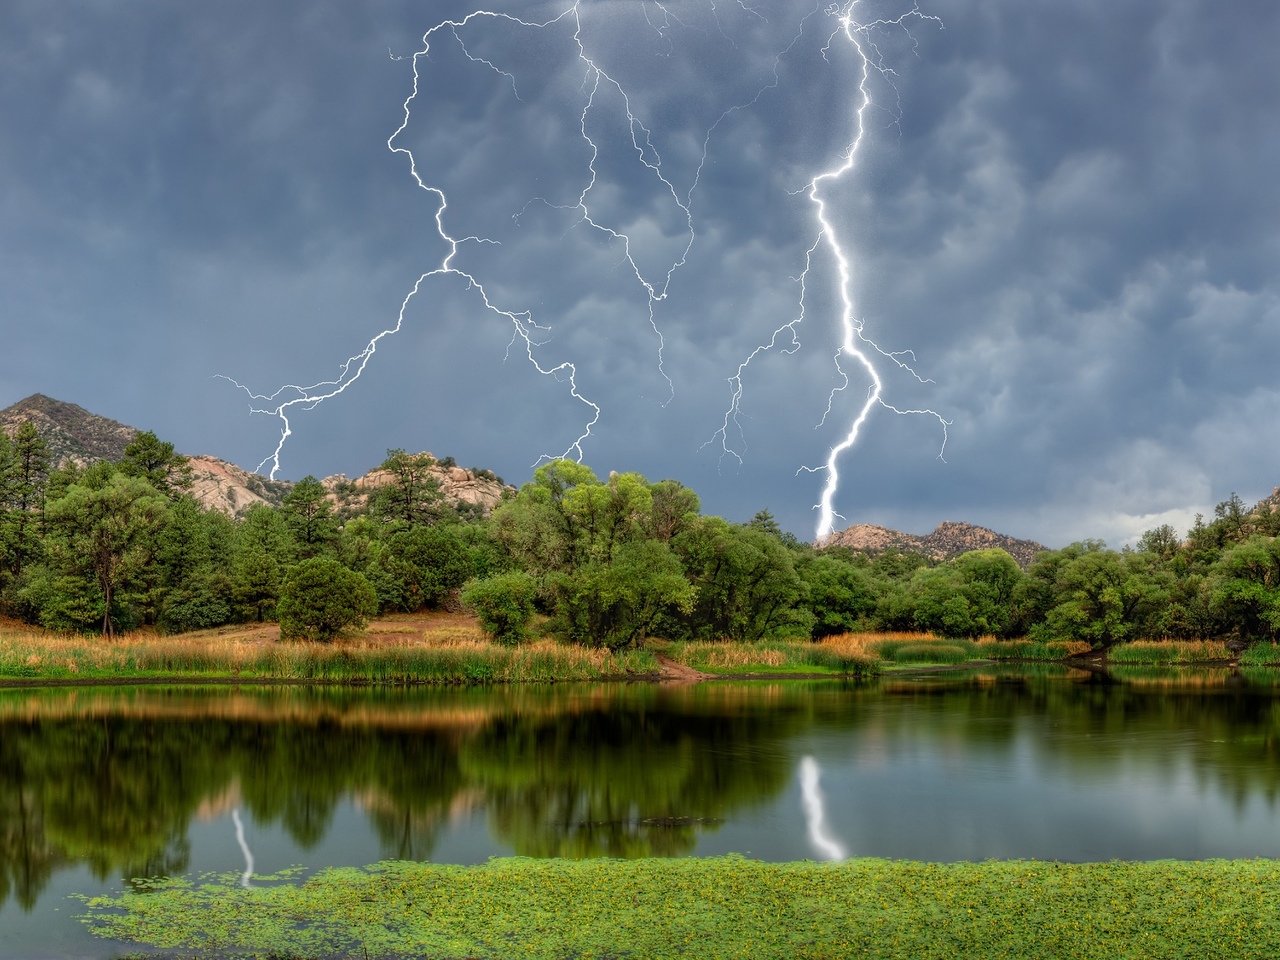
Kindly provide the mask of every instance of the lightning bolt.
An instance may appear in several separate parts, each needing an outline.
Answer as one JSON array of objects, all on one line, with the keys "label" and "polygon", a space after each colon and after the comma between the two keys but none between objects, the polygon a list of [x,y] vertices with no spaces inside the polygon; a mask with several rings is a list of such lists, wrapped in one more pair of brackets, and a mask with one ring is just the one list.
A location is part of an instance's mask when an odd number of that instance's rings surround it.
[{"label": "lightning bolt", "polygon": [[[585,71],[582,87],[586,92],[579,116],[579,133],[589,152],[584,183],[573,205],[557,204],[543,197],[533,198],[513,219],[517,221],[533,203],[577,213],[577,223],[621,244],[623,258],[646,297],[649,324],[656,339],[657,368],[668,387],[667,403],[674,394],[675,387],[664,367],[665,339],[656,317],[657,306],[668,299],[673,278],[685,264],[696,239],[691,199],[701,173],[701,163],[689,189],[682,194],[666,173],[651,131],[633,108],[630,93],[592,56],[583,32],[582,0],[576,0],[551,19],[538,22],[491,10],[476,10],[460,19],[441,21],[424,33],[422,48],[412,55],[413,86],[403,105],[403,120],[386,142],[390,152],[407,157],[411,177],[419,188],[434,198],[436,231],[448,251],[437,266],[421,274],[402,302],[394,324],[373,336],[361,350],[340,364],[336,377],[306,385],[287,384],[268,394],[259,394],[233,378],[220,376],[248,395],[251,413],[272,416],[281,421],[280,435],[274,450],[257,465],[258,472],[270,465],[269,475],[275,478],[284,446],[292,433],[291,414],[308,410],[342,393],[362,376],[382,340],[401,331],[409,305],[427,281],[446,277],[458,279],[476,293],[484,309],[511,324],[513,345],[520,346],[536,372],[568,384],[568,393],[590,411],[581,432],[559,456],[583,459],[583,446],[601,417],[601,408],[579,390],[576,365],[568,360],[548,366],[538,359],[538,348],[545,346],[552,328],[536,322],[530,310],[514,310],[497,303],[477,276],[456,262],[465,245],[497,242],[477,236],[456,237],[445,221],[450,202],[443,188],[424,177],[412,149],[395,142],[410,124],[412,106],[421,93],[421,60],[429,59],[436,38],[453,39],[468,60],[500,75],[508,81],[513,96],[521,102],[516,76],[489,59],[472,53],[463,35],[474,24],[498,21],[524,30],[541,30],[570,25],[578,59]],[[661,185],[684,219],[687,235],[680,253],[656,276],[647,276],[633,254],[631,237],[618,225],[610,225],[593,212],[591,195],[597,186],[600,146],[589,130],[601,94],[607,88],[619,96],[635,160]],[[662,3],[655,3],[657,15],[644,8],[646,21],[662,37],[678,19]],[[404,59],[387,51],[392,60]]]},{"label": "lightning bolt", "polygon": [[[942,28],[941,19],[922,13],[917,4],[898,17],[859,21],[854,14],[861,0],[826,7],[826,13],[838,22],[821,51],[825,60],[839,37],[845,39],[859,69],[858,100],[854,113],[854,133],[838,164],[815,175],[800,191],[810,201],[817,226],[817,236],[805,253],[803,270],[792,280],[800,286],[796,316],[774,330],[770,338],[755,348],[739,365],[730,379],[730,400],[721,425],[708,443],[719,441],[723,457],[727,455],[742,463],[741,450],[730,441],[731,434],[742,438],[741,417],[745,374],[755,358],[776,349],[787,355],[800,350],[799,329],[806,318],[808,286],[815,253],[823,246],[835,260],[840,303],[839,326],[843,337],[832,359],[840,382],[829,394],[827,406],[817,427],[825,426],[838,394],[848,389],[852,380],[841,359],[850,358],[869,380],[866,397],[841,441],[830,449],[821,467],[801,467],[799,472],[822,473],[827,477],[818,504],[817,539],[833,534],[836,519],[845,519],[833,507],[839,487],[839,458],[853,447],[865,422],[877,405],[899,415],[926,415],[937,419],[943,433],[938,458],[944,457],[949,421],[932,409],[901,409],[884,400],[884,381],[872,357],[877,354],[921,383],[933,383],[914,370],[915,356],[911,351],[886,351],[867,335],[863,321],[856,315],[850,255],[830,214],[824,190],[850,176],[867,132],[867,114],[875,102],[870,88],[874,73],[885,79],[897,98],[896,73],[887,65],[875,39],[878,32],[894,28],[902,29],[916,46],[907,24],[928,21]],[[900,100],[891,112],[896,126],[900,113]]]},{"label": "lightning bolt", "polygon": [[[340,364],[334,377],[307,384],[291,383],[260,394],[234,379],[223,377],[250,398],[249,412],[277,418],[281,427],[274,449],[255,468],[276,477],[295,416],[343,393],[363,376],[383,341],[403,330],[410,307],[428,284],[456,283],[475,298],[482,311],[510,326],[509,350],[522,351],[535,372],[559,382],[584,410],[583,426],[559,456],[580,460],[603,411],[580,385],[577,365],[570,359],[544,361],[553,341],[553,328],[529,309],[502,303],[467,259],[470,251],[499,241],[458,230],[449,197],[402,139],[423,93],[423,71],[433,52],[451,44],[475,68],[501,77],[513,100],[524,105],[517,69],[505,67],[501,54],[480,51],[472,38],[497,25],[517,32],[559,31],[581,72],[576,111],[577,134],[585,154],[577,187],[565,198],[533,196],[511,218],[516,223],[536,205],[569,214],[569,229],[589,230],[621,252],[618,263],[646,305],[657,370],[666,383],[668,404],[676,391],[665,365],[667,342],[659,321],[659,308],[671,298],[673,283],[697,242],[695,200],[717,130],[734,113],[750,109],[780,85],[780,67],[813,19],[822,15],[835,23],[820,51],[825,59],[838,48],[847,51],[860,73],[853,117],[854,134],[835,165],[817,174],[793,194],[807,199],[815,222],[814,236],[804,255],[803,269],[792,280],[800,288],[796,312],[743,360],[730,378],[729,406],[710,441],[741,463],[746,441],[740,420],[749,366],[770,350],[790,354],[800,349],[799,332],[808,315],[807,299],[818,252],[834,261],[841,340],[833,358],[837,381],[818,427],[825,425],[839,394],[851,389],[856,376],[868,380],[867,394],[842,441],[831,448],[823,466],[800,468],[826,476],[819,504],[818,536],[834,531],[839,458],[854,445],[871,411],[878,406],[899,414],[922,414],[936,418],[942,429],[942,456],[950,423],[934,410],[899,409],[884,399],[885,386],[876,364],[888,363],[924,383],[932,383],[915,372],[913,353],[883,350],[868,335],[854,307],[851,256],[828,206],[831,187],[850,176],[867,131],[867,115],[873,106],[872,80],[879,76],[897,94],[894,74],[877,45],[882,34],[899,29],[912,39],[909,26],[925,22],[943,25],[914,6],[898,17],[859,21],[855,15],[862,0],[815,5],[773,52],[772,76],[722,111],[701,135],[701,152],[683,188],[664,163],[651,125],[642,120],[631,92],[604,63],[591,38],[588,8],[598,9],[606,20],[612,5],[585,0],[567,0],[546,19],[527,19],[497,10],[478,9],[459,19],[441,20],[423,34],[420,49],[407,58],[387,51],[391,60],[411,60],[413,85],[402,106],[402,121],[386,141],[388,151],[405,159],[414,184],[432,199],[436,237],[443,243],[443,257],[419,275],[404,297],[393,322]],[[684,227],[668,261],[645,270],[625,225],[601,213],[600,133],[615,116],[621,150]],[[716,32],[736,49],[715,0],[679,3],[639,0],[644,21],[672,55],[674,30]],[[734,0],[735,16],[770,25],[760,7]],[[708,9],[711,25],[691,22]],[[888,111],[897,120],[900,102]]]}]

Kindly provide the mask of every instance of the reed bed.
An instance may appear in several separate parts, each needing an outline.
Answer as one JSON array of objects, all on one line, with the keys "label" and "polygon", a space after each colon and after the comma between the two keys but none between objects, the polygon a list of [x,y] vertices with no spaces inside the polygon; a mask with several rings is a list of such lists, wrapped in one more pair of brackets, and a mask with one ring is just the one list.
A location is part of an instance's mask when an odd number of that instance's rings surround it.
[{"label": "reed bed", "polygon": [[1271,666],[1280,665],[1280,645],[1268,642],[1254,644],[1246,649],[1239,658],[1239,663],[1242,667],[1247,666]]},{"label": "reed bed", "polygon": [[822,673],[868,675],[877,672],[877,657],[858,648],[829,643],[816,643],[801,639],[776,639],[751,642],[688,642],[663,644],[663,652],[677,662],[690,667],[715,673]]},{"label": "reed bed", "polygon": [[350,641],[330,644],[247,641],[213,637],[141,637],[110,641],[98,638],[28,634],[0,636],[0,680],[228,679],[385,684],[446,684],[586,680],[653,674],[659,668],[655,656],[647,651],[613,651],[566,646],[545,640],[511,649],[475,639],[377,643]]},{"label": "reed bed", "polygon": [[1110,648],[1107,655],[1110,662],[1120,664],[1135,664],[1166,665],[1200,663],[1233,659],[1232,655],[1223,642],[1217,641],[1135,641]]},{"label": "reed bed", "polygon": [[1026,639],[1012,640],[997,640],[993,638],[984,638],[976,642],[977,656],[984,659],[1060,660],[1090,652],[1092,648],[1090,642],[1061,640],[1053,641],[1034,641]]}]

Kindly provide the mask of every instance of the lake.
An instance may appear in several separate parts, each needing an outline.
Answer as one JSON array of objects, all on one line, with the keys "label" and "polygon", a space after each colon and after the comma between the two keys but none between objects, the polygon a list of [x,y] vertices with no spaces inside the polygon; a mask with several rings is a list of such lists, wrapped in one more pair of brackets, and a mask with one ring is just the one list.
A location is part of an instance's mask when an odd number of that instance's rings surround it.
[{"label": "lake", "polygon": [[0,689],[0,958],[108,957],[121,951],[85,935],[74,917],[82,908],[67,895],[120,889],[122,877],[219,872],[266,874],[298,864],[309,869],[398,858],[477,864],[492,856],[700,856],[734,852],[766,860],[867,856],[932,860],[1015,858],[1082,860],[1280,856],[1280,682],[1274,674],[1132,669],[1107,675],[1030,664],[847,682],[713,682],[688,686],[609,684],[450,689],[224,686]]}]

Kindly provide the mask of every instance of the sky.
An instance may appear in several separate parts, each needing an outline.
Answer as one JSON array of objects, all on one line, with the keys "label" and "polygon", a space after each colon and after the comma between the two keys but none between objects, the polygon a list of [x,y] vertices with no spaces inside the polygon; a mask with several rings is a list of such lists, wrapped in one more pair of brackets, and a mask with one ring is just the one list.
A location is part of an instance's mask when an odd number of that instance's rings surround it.
[{"label": "sky", "polygon": [[[836,458],[835,526],[871,522],[923,535],[943,520],[963,520],[1054,546],[1089,537],[1119,547],[1163,522],[1182,530],[1235,491],[1252,503],[1280,483],[1280,5],[1262,0],[1145,0],[866,2],[843,8],[823,0],[563,0],[475,6],[439,0],[218,0],[8,0],[0,9],[0,407],[37,391],[156,433],[188,454],[210,454],[284,478],[364,473],[394,448],[428,451],[526,483],[540,457],[579,456],[602,477],[615,470],[679,480],[699,493],[705,511],[743,522],[763,508],[803,539],[815,534],[829,456],[866,404],[873,381],[845,340],[870,357],[882,385],[853,446]],[[288,406],[289,437],[269,409],[342,387],[330,400]],[[308,394],[280,387],[331,383]]]}]

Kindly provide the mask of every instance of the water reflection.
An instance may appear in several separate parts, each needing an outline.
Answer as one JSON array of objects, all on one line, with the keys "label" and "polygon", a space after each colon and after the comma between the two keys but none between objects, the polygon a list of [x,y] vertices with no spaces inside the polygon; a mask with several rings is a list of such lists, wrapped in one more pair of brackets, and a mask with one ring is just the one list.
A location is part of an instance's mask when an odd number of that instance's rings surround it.
[{"label": "water reflection", "polygon": [[805,756],[801,761],[799,771],[804,810],[810,842],[824,860],[843,860],[848,856],[843,845],[830,833],[825,810],[825,799],[820,788],[820,771],[817,761],[811,756]]},{"label": "water reflection", "polygon": [[[378,841],[357,860],[429,858],[459,822],[482,824],[494,851],[536,856],[671,856],[703,851],[720,832],[729,848],[767,857],[844,856],[846,839],[861,854],[947,859],[992,856],[1186,856],[1158,835],[1136,847],[1113,844],[1167,820],[1169,798],[1185,800],[1178,817],[1206,802],[1204,823],[1243,822],[1265,806],[1270,835],[1280,838],[1274,806],[1280,790],[1280,701],[1277,677],[1170,672],[1107,676],[1037,668],[889,679],[871,684],[721,683],[674,688],[605,685],[517,689],[364,691],[322,688],[139,688],[0,691],[0,899],[30,910],[55,872],[83,863],[98,878],[181,873],[193,868],[189,835],[200,818],[230,817],[249,878],[255,863],[245,827],[284,834],[301,851],[313,849],[333,832],[337,811],[357,811]],[[1091,846],[1061,840],[1086,807]],[[1115,797],[1148,797],[1139,811],[1115,813]],[[775,839],[795,825],[798,847]]]}]

